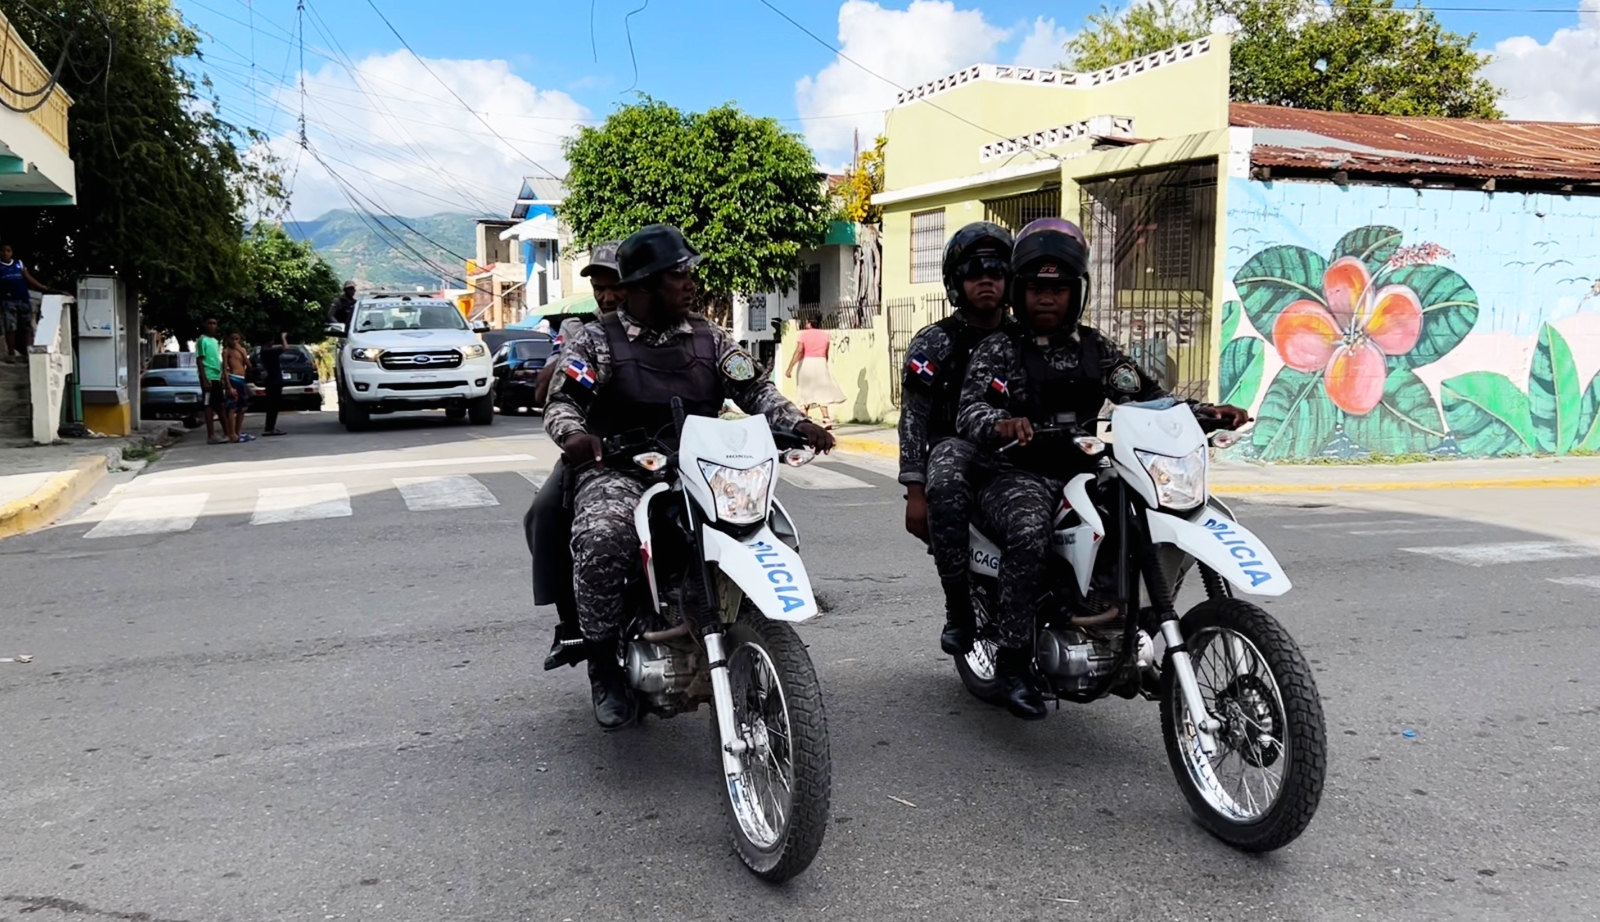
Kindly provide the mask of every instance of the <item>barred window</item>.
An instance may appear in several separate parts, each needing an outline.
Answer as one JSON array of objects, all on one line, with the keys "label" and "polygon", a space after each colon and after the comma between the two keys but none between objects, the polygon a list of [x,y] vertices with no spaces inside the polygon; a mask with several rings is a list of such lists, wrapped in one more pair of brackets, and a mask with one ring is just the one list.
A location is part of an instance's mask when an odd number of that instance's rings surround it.
[{"label": "barred window", "polygon": [[915,213],[911,214],[911,284],[938,283],[942,277],[942,255],[945,242],[945,213],[943,209]]}]

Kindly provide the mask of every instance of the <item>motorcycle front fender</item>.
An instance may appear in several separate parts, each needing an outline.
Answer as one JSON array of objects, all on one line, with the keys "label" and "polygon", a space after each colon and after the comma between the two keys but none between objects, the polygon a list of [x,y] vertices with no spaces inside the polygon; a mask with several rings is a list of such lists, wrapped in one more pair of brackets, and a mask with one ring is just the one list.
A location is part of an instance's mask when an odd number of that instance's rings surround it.
[{"label": "motorcycle front fender", "polygon": [[702,542],[707,560],[716,564],[769,619],[792,622],[806,621],[819,613],[806,569],[798,553],[778,538],[769,527],[764,526],[754,534],[742,539],[735,538],[707,525],[702,525]]},{"label": "motorcycle front fender", "polygon": [[1290,580],[1271,552],[1257,536],[1213,507],[1206,507],[1192,521],[1170,514],[1152,510],[1146,514],[1152,543],[1171,544],[1210,567],[1243,592],[1267,596],[1281,596],[1293,588]]}]

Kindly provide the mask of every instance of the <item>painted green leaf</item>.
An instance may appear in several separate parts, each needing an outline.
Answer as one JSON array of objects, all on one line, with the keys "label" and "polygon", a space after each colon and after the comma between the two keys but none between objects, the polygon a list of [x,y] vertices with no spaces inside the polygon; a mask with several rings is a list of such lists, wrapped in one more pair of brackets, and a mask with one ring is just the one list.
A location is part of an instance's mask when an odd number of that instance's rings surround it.
[{"label": "painted green leaf", "polygon": [[1223,349],[1219,367],[1219,390],[1221,402],[1247,408],[1251,406],[1260,387],[1265,363],[1263,341],[1253,338],[1240,338],[1228,341]]},{"label": "painted green leaf", "polygon": [[1580,422],[1578,435],[1574,450],[1600,451],[1600,373],[1597,373],[1585,390],[1580,410]]},{"label": "painted green leaf", "polygon": [[1541,328],[1529,378],[1529,397],[1537,450],[1564,455],[1575,446],[1579,432],[1579,419],[1583,397],[1571,350],[1559,332],[1547,323]]},{"label": "painted green leaf", "polygon": [[1495,372],[1477,371],[1450,378],[1441,383],[1440,400],[1449,429],[1463,454],[1475,457],[1491,457],[1522,454],[1534,451],[1535,443],[1529,398],[1506,376]]},{"label": "painted green leaf", "polygon": [[1384,394],[1378,406],[1363,417],[1345,416],[1345,429],[1352,439],[1363,448],[1376,454],[1391,455],[1426,452],[1435,448],[1447,435],[1439,409],[1427,387],[1413,371],[1402,368],[1391,371],[1385,382]]},{"label": "painted green leaf", "polygon": [[1237,334],[1239,322],[1242,312],[1242,304],[1236,300],[1231,300],[1224,303],[1219,342],[1226,344],[1234,340]]},{"label": "painted green leaf", "polygon": [[1321,374],[1300,372],[1284,367],[1269,386],[1257,414],[1257,422],[1252,433],[1252,443],[1263,460],[1305,459],[1314,456],[1334,433],[1340,414],[1326,394]]},{"label": "painted green leaf", "polygon": [[1291,245],[1269,247],[1253,256],[1236,273],[1234,280],[1246,312],[1257,331],[1271,343],[1273,336],[1273,326],[1278,316],[1291,303],[1305,298],[1323,303],[1322,282],[1327,263],[1321,255],[1305,248]]},{"label": "painted green leaf", "polygon": [[1420,337],[1415,347],[1407,354],[1390,358],[1391,368],[1414,368],[1432,363],[1454,349],[1474,327],[1479,313],[1479,304],[1477,294],[1461,275],[1448,268],[1432,265],[1419,265],[1396,270],[1385,279],[1385,284],[1407,285],[1416,293],[1422,306],[1423,320]]},{"label": "painted green leaf", "polygon": [[1351,256],[1363,261],[1374,278],[1386,268],[1387,262],[1399,248],[1403,238],[1403,232],[1395,228],[1383,226],[1366,226],[1351,231],[1343,236],[1335,246],[1333,253],[1333,259]]}]

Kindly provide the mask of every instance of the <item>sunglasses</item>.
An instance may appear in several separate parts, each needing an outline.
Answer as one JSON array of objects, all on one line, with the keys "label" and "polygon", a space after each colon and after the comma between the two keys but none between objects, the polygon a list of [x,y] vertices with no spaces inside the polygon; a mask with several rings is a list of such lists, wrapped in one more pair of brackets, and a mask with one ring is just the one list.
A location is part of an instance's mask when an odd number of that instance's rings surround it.
[{"label": "sunglasses", "polygon": [[961,280],[988,279],[1003,280],[1007,277],[1008,266],[1005,261],[996,257],[981,257],[968,261],[959,272]]}]

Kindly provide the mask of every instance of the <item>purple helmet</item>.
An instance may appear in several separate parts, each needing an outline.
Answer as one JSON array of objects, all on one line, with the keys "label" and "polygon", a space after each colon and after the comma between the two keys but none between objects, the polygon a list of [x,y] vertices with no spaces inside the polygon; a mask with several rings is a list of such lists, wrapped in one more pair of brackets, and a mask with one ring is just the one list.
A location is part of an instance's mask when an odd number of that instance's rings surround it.
[{"label": "purple helmet", "polygon": [[1089,253],[1086,237],[1077,225],[1064,219],[1051,217],[1036,220],[1028,224],[1016,237],[1011,260],[1012,276],[1010,301],[1019,317],[1025,318],[1023,294],[1028,281],[1056,281],[1072,289],[1074,293],[1072,314],[1068,318],[1068,326],[1076,326],[1086,304],[1089,291],[1088,265]]}]

